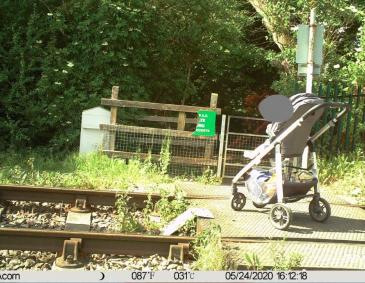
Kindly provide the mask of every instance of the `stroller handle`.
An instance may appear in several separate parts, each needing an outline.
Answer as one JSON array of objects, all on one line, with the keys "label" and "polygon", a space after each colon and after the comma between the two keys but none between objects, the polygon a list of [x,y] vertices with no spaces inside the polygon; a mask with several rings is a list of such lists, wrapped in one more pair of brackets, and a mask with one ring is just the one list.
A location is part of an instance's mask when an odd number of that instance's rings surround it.
[{"label": "stroller handle", "polygon": [[305,119],[314,112],[319,109],[324,108],[340,108],[344,109],[339,113],[342,113],[341,116],[345,113],[350,110],[351,106],[349,104],[338,102],[324,102],[326,103],[316,105],[309,110],[301,117],[303,120]]},{"label": "stroller handle", "polygon": [[351,106],[348,104],[340,102],[327,102],[323,104],[327,105],[330,108],[347,108],[345,109],[350,110]]},{"label": "stroller handle", "polygon": [[333,118],[320,129],[312,136],[309,138],[308,143],[311,144],[321,136],[329,129],[332,127],[334,127],[338,120],[346,113],[352,108],[349,104],[337,102],[328,102],[323,104],[321,104],[326,106],[329,108],[342,108],[342,110]]}]

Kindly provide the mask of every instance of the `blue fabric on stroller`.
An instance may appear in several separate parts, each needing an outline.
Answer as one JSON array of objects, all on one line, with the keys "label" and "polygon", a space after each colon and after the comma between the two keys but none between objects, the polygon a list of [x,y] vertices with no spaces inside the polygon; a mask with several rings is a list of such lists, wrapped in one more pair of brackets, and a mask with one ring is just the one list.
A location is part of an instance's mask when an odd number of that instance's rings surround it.
[{"label": "blue fabric on stroller", "polygon": [[250,194],[251,200],[258,204],[264,204],[268,202],[272,196],[269,196],[264,189],[264,183],[269,180],[272,176],[272,173],[268,171],[264,171],[253,169],[250,173],[250,177],[247,181],[247,189]]}]

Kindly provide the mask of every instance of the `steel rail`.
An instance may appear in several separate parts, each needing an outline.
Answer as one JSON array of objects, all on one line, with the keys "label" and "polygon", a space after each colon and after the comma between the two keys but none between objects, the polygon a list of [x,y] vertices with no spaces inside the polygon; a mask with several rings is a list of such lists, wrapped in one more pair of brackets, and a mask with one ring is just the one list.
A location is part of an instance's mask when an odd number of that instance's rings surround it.
[{"label": "steel rail", "polygon": [[0,228],[0,250],[19,250],[44,251],[61,253],[63,248],[64,241],[77,238],[81,239],[81,250],[83,254],[99,253],[100,254],[119,254],[139,256],[149,256],[154,254],[158,254],[164,256],[168,256],[170,245],[186,244],[190,244],[194,238],[190,237],[164,236],[157,236],[133,234],[106,233],[70,231],[59,231],[31,229]]},{"label": "steel rail", "polygon": [[[97,205],[114,206],[116,198],[121,194],[123,194],[123,191],[109,190],[90,190],[67,188],[58,188],[35,186],[13,185],[0,185],[0,200],[26,201],[41,202],[66,203],[74,203],[76,199],[81,198],[86,199],[89,205]],[[145,207],[145,202],[150,196],[153,203],[162,198],[158,193],[134,192],[128,192],[129,202],[139,208]],[[223,199],[228,198],[225,196],[215,196],[193,195],[187,195],[185,199]],[[173,195],[167,198],[173,199]]]},{"label": "steel rail", "polygon": [[[25,250],[38,251],[61,252],[65,240],[77,238],[82,239],[82,252],[86,254],[94,253],[111,254],[123,254],[128,255],[143,256],[155,254],[168,255],[169,251],[170,245],[186,244],[190,245],[195,238],[183,236],[162,236],[137,234],[88,232],[74,231],[61,231],[34,229],[25,228],[21,229],[13,228],[0,228],[0,250]],[[222,241],[226,243],[268,243],[279,240],[283,240],[283,237],[266,238],[268,237],[222,237]],[[287,242],[310,242],[358,244],[363,245],[364,241],[333,240],[325,239],[295,238],[297,239],[286,239]]]}]

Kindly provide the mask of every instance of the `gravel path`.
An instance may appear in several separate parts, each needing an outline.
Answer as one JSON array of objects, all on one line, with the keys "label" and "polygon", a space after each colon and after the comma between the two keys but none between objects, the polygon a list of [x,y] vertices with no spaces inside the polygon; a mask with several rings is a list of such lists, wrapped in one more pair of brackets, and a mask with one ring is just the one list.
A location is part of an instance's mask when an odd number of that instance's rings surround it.
[{"label": "gravel path", "polygon": [[[176,260],[172,261],[158,255],[154,255],[149,257],[138,257],[118,255],[108,255],[92,254],[86,259],[87,263],[85,267],[86,270],[136,270],[147,271],[170,270],[191,270],[191,262],[184,264]],[[46,252],[14,251],[0,250],[0,270],[51,270],[56,257],[55,253]]]}]

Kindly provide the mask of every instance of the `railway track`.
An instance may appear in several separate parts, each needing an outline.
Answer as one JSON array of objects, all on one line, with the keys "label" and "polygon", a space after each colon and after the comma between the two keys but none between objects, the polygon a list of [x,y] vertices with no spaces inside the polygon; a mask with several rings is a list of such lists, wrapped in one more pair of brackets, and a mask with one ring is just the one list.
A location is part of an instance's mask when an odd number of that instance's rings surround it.
[{"label": "railway track", "polygon": [[171,247],[178,247],[187,257],[189,249],[189,245],[194,238],[188,237],[162,236],[154,236],[135,234],[103,233],[74,231],[58,231],[31,229],[0,228],[0,249],[5,250],[16,250],[39,251],[56,252],[60,255],[59,260],[61,267],[71,267],[77,263],[81,259],[83,255],[94,253],[105,254],[123,254],[137,256],[148,256],[157,254],[168,257]]},{"label": "railway track", "polygon": [[[128,234],[80,231],[76,230],[72,231],[62,230],[63,231],[45,230],[24,228],[20,229],[8,228],[0,228],[0,250],[22,250],[52,252],[56,252],[59,256],[56,261],[56,265],[60,267],[79,267],[83,265],[81,258],[88,254],[115,254],[139,256],[150,256],[156,254],[163,256],[175,256],[180,259],[189,258],[189,249],[194,238],[181,236],[157,236],[137,234]],[[58,203],[67,203],[76,206],[76,212],[83,213],[81,204],[85,207],[101,206],[114,206],[120,191],[96,191],[73,189],[10,185],[0,185],[0,201],[24,201]],[[331,245],[343,245],[345,249],[359,249],[365,245],[365,241],[351,241],[320,239],[297,238],[293,239],[285,239],[288,245],[295,247],[306,245],[309,249],[314,246],[331,255]],[[223,237],[222,241],[230,245],[239,245],[245,247],[253,246],[262,247],[261,250],[266,250],[273,241],[284,240],[284,237]],[[141,209],[144,205],[150,194],[142,192],[128,192],[129,204]],[[227,196],[189,195],[185,197],[191,200],[205,199],[220,200],[227,199]],[[158,201],[162,196],[153,192],[150,196],[154,202]],[[205,228],[204,222],[208,220],[203,220],[201,230]],[[317,269],[329,269],[319,267]],[[347,206],[360,206],[352,205],[343,205]]]},{"label": "railway track", "polygon": [[[122,191],[104,190],[85,190],[69,188],[57,188],[33,186],[13,185],[0,185],[0,200],[7,201],[21,201],[44,202],[65,203],[74,204],[78,199],[84,200],[91,206],[101,205],[108,206],[114,206],[116,198],[123,193]],[[150,197],[153,202],[157,202],[161,197],[158,193],[135,192],[128,192],[127,195],[129,198],[129,204],[141,208],[145,208],[145,202]],[[228,198],[225,196],[216,196],[194,195],[187,195],[185,199],[223,199]],[[172,200],[174,196],[167,197]]]},{"label": "railway track", "polygon": [[[189,257],[189,249],[191,242],[194,238],[181,236],[157,236],[137,234],[90,232],[91,218],[91,211],[98,206],[115,206],[115,201],[122,192],[118,191],[103,191],[30,186],[10,185],[0,185],[0,202],[6,203],[7,201],[24,202],[60,203],[71,204],[72,208],[67,212],[82,218],[86,215],[90,215],[82,224],[87,231],[80,231],[77,225],[57,231],[48,229],[12,228],[0,228],[0,250],[11,250],[55,252],[59,255],[56,261],[56,267],[79,267],[83,265],[81,258],[88,254],[113,254],[130,255],[138,257],[156,255],[173,257],[182,260]],[[145,208],[146,202],[149,198],[155,203],[162,198],[158,193],[132,192],[127,192],[128,204],[140,209]],[[185,199],[224,199],[224,196],[187,195]],[[172,200],[174,196],[167,197]]]}]

